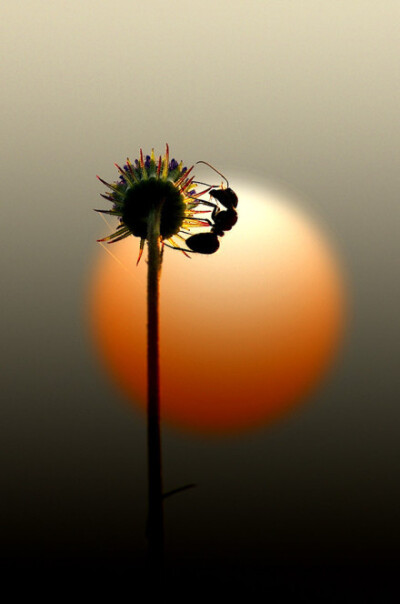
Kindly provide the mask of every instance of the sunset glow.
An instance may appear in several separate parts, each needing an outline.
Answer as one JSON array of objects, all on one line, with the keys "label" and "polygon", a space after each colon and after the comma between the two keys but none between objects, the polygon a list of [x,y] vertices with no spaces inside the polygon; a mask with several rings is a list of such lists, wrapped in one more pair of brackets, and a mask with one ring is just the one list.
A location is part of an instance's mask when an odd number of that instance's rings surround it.
[{"label": "sunset glow", "polygon": [[[204,433],[235,433],[269,422],[300,403],[319,381],[334,358],[343,329],[344,303],[344,288],[338,264],[327,240],[313,221],[280,194],[261,187],[256,187],[231,179],[239,198],[237,225],[220,240],[221,248],[216,254],[206,257],[194,254],[189,260],[179,251],[165,250],[161,286],[161,413],[163,421],[182,429]],[[108,247],[121,263],[100,249],[91,282],[90,297],[90,321],[96,347],[105,366],[134,405],[144,409],[146,397],[146,258],[137,268],[138,239],[131,237]]]}]

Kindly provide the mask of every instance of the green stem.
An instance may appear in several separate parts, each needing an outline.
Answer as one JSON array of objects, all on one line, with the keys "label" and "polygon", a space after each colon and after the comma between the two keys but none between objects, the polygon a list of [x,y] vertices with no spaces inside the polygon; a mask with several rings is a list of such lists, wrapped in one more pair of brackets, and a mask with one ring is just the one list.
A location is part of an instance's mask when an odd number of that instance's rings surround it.
[{"label": "green stem", "polygon": [[148,533],[150,574],[154,579],[162,577],[164,541],[162,482],[161,448],[160,427],[159,372],[159,287],[161,268],[160,229],[160,219],[162,203],[150,213],[148,225],[148,287],[147,291],[148,335],[147,353],[148,371],[148,397],[147,420],[148,450]]}]

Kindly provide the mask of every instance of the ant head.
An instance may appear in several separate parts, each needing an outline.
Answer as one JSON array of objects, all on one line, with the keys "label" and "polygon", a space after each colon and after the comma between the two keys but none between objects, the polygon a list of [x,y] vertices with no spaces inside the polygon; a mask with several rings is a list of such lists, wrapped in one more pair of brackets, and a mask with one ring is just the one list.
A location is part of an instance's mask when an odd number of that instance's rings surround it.
[{"label": "ant head", "polygon": [[209,192],[211,196],[216,199],[225,207],[229,209],[236,208],[238,204],[238,198],[236,194],[232,189],[228,187],[229,188],[223,189],[224,188],[214,189]]}]

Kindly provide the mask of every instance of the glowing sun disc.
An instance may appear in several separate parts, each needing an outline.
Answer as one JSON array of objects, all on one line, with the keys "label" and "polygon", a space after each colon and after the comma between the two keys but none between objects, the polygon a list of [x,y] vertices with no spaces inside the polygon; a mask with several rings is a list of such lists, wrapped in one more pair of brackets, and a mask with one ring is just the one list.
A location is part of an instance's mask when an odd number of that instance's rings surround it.
[{"label": "glowing sun disc", "polygon": [[[193,255],[189,261],[181,252],[165,249],[161,285],[161,419],[183,429],[205,433],[234,433],[267,423],[299,404],[320,380],[334,358],[343,329],[344,305],[344,286],[338,262],[327,239],[315,223],[280,193],[230,178],[239,198],[239,221],[220,241],[220,250],[212,256]],[[135,267],[139,240],[132,237],[108,247],[120,262],[100,249],[90,286],[89,317],[96,347],[105,365],[132,403],[144,409],[146,398],[146,261]]]}]

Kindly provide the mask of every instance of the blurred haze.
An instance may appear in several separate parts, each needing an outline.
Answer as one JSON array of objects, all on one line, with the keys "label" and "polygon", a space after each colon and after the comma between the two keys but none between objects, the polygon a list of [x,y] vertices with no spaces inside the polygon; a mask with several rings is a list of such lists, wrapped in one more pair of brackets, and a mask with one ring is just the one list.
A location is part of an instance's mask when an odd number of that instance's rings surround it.
[{"label": "blurred haze", "polygon": [[88,338],[85,314],[85,288],[98,251],[95,240],[104,234],[104,225],[91,208],[102,206],[96,173],[108,181],[117,177],[113,163],[135,158],[140,147],[162,153],[168,141],[172,156],[189,164],[204,158],[225,173],[267,179],[293,190],[333,239],[346,269],[351,299],[349,328],[339,362],[308,405],[271,427],[233,439],[207,440],[163,429],[165,483],[168,489],[193,481],[200,486],[166,502],[167,552],[172,574],[183,567],[196,576],[264,576],[272,568],[357,566],[395,563],[400,535],[399,332],[400,182],[399,175],[400,5],[397,1],[349,0],[171,1],[86,0],[22,1],[3,0],[0,9],[2,283],[1,320],[1,552],[4,565],[17,562],[42,571],[57,564],[70,566],[72,574],[94,565],[131,570],[132,559],[142,565],[145,554],[146,486],[146,431],[143,417],[127,407],[101,370]]}]

